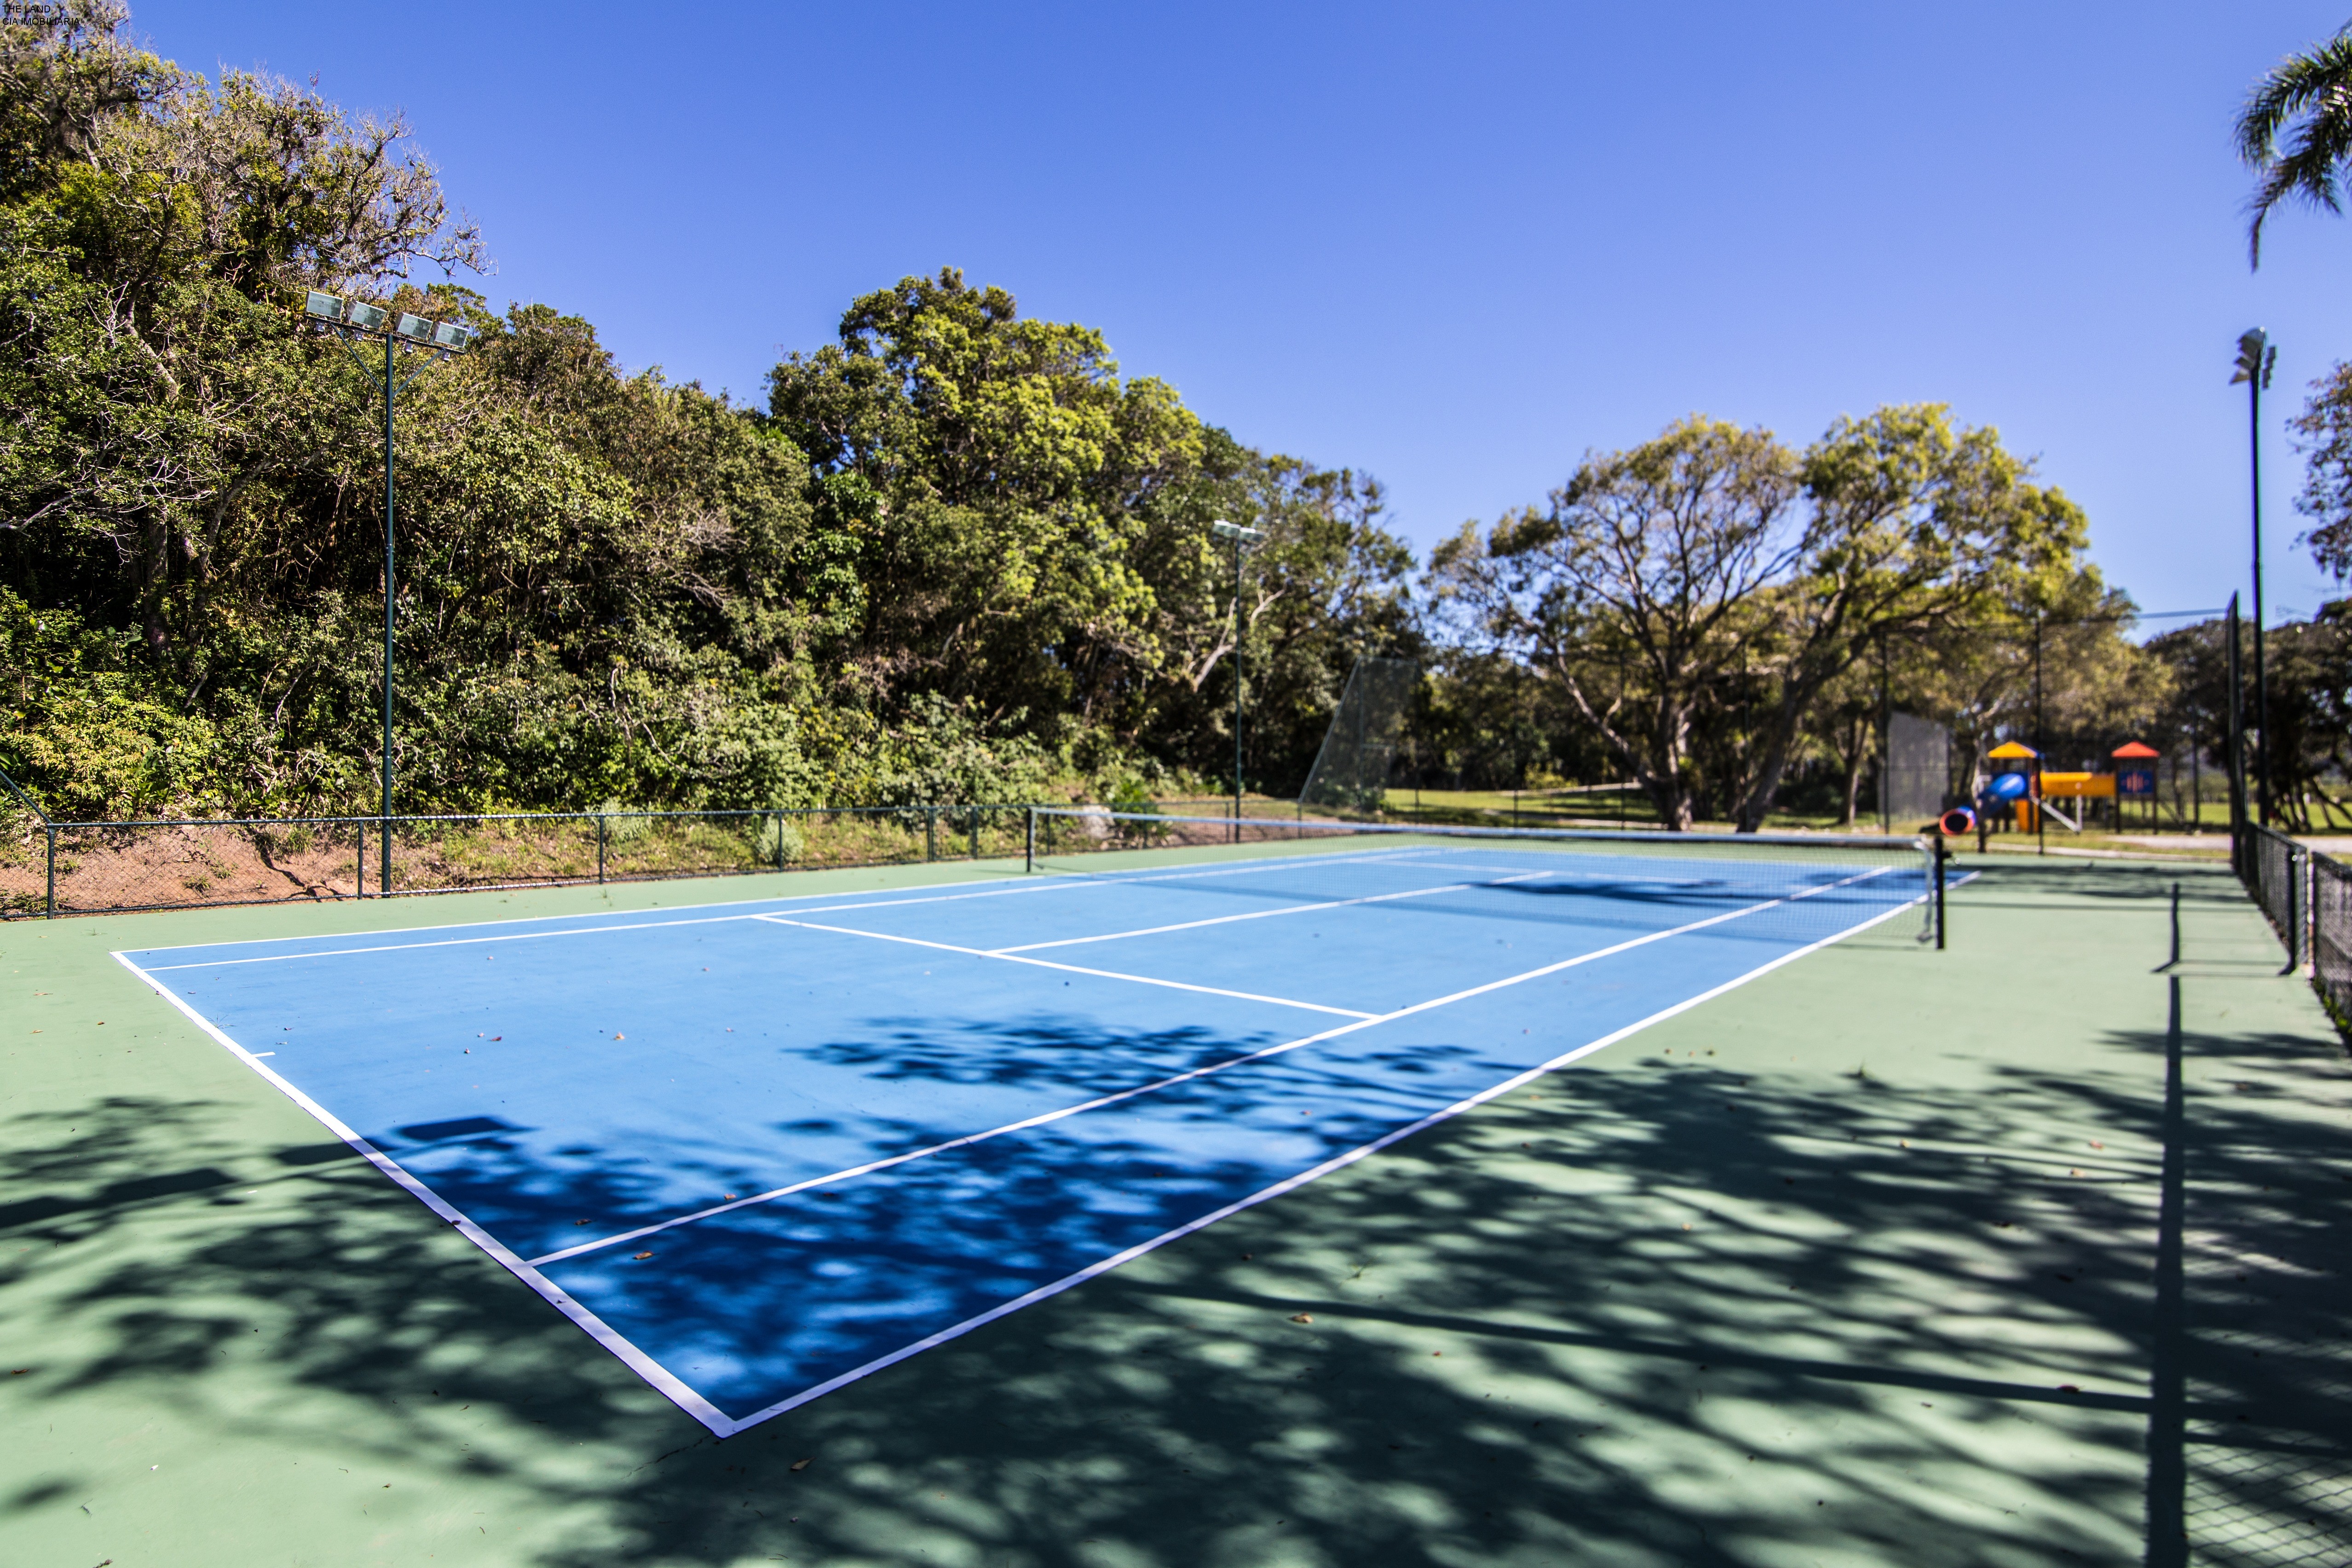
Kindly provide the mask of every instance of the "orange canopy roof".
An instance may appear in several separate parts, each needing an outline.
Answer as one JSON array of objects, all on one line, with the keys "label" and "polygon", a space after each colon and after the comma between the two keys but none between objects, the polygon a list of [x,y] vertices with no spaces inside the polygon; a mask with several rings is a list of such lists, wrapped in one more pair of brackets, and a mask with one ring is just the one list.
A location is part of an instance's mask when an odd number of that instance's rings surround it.
[{"label": "orange canopy roof", "polygon": [[1987,755],[1993,759],[2033,759],[2039,755],[2036,752],[2018,742],[2011,741],[1991,750]]},{"label": "orange canopy roof", "polygon": [[2130,742],[2114,750],[2111,755],[2116,758],[2144,759],[2154,759],[2162,755],[2158,750],[2137,742]]}]

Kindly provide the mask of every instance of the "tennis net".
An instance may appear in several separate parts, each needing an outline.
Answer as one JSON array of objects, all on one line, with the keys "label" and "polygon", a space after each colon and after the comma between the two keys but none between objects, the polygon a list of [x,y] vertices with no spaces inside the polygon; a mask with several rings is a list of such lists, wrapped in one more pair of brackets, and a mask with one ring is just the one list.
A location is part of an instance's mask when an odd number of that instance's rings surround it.
[{"label": "tennis net", "polygon": [[[1944,864],[1930,836],[1720,835],[1379,824],[1346,821],[1168,815],[1088,807],[1032,807],[1026,826],[1028,868],[1033,871],[1083,876],[1158,876],[1189,868],[1213,869],[1267,858],[1292,860],[1320,889],[1345,897],[1358,881],[1370,888],[1382,874],[1364,868],[1418,868],[1465,886],[1583,895],[1580,908],[1558,900],[1563,918],[1590,919],[1595,900],[1635,907],[1719,912],[1750,925],[1816,939],[1914,910],[1917,941],[1938,941]],[[1520,906],[1532,912],[1544,907],[1532,899]],[[1241,880],[1219,878],[1241,894]]]}]

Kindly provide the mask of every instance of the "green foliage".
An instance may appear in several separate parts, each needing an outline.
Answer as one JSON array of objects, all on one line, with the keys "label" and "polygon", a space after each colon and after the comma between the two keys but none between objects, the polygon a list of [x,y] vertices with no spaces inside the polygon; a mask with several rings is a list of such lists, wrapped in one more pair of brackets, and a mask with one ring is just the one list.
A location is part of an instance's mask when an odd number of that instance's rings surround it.
[{"label": "green foliage", "polygon": [[10,678],[0,692],[0,772],[33,784],[50,816],[67,817],[136,818],[198,798],[220,749],[220,735],[204,718],[185,714],[136,657],[135,644],[123,634],[89,627],[69,609],[36,610],[16,591],[0,584],[0,667]]},{"label": "green foliage", "polygon": [[835,345],[777,367],[773,416],[615,365],[588,322],[535,304],[494,316],[470,289],[400,281],[417,264],[463,269],[480,257],[397,125],[351,120],[311,90],[230,73],[214,85],[127,49],[115,8],[11,9],[0,64],[13,92],[0,132],[16,159],[0,211],[0,582],[49,642],[12,636],[3,673],[26,699],[8,753],[35,793],[68,816],[137,811],[364,812],[376,806],[383,668],[382,349],[305,328],[299,289],[359,292],[476,328],[476,352],[434,366],[397,354],[398,400],[395,810],[467,812],[626,800],[673,807],[1030,799],[1073,773],[1113,783],[1181,770],[1217,657],[1176,663],[1192,616],[1232,610],[1202,540],[1210,510],[1265,500],[1292,518],[1249,617],[1253,643],[1309,723],[1355,601],[1334,590],[1352,552],[1383,552],[1391,578],[1411,563],[1395,540],[1340,519],[1358,481],[1251,452],[1204,428],[1161,382],[1120,379],[1097,332],[1021,318],[1010,296],[945,273],[856,300]]},{"label": "green foliage", "polygon": [[2030,466],[2004,452],[1992,431],[1958,429],[1941,406],[1914,405],[1839,422],[1804,453],[1791,452],[1769,433],[1692,416],[1631,451],[1590,455],[1546,507],[1512,512],[1484,535],[1469,527],[1439,547],[1432,565],[1440,602],[1465,637],[1506,648],[1558,687],[1577,717],[1650,796],[1661,822],[1686,828],[1711,805],[1750,832],[1761,826],[1828,693],[1884,640],[1918,644],[2050,597],[2079,574],[2088,532],[2080,511],[2060,493],[2030,484]]},{"label": "green foliage", "polygon": [[2241,110],[2233,131],[2239,157],[2257,174],[2257,192],[2249,207],[2249,260],[2258,267],[2263,227],[2269,215],[2283,202],[2291,200],[2334,213],[2341,213],[2340,178],[2347,158],[2352,156],[2352,28],[2345,29],[2315,48],[2291,55],[2258,81]]}]

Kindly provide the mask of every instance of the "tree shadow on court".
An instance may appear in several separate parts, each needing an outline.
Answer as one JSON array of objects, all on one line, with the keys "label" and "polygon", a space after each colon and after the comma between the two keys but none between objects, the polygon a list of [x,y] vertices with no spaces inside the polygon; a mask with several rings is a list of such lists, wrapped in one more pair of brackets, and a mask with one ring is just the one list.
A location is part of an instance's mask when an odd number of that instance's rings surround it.
[{"label": "tree shadow on court", "polygon": [[[532,1536],[469,1560],[546,1564],[803,1563],[1038,1564],[1759,1564],[1831,1558],[1928,1565],[2160,1563],[2144,1531],[2174,1484],[2189,1510],[2248,1521],[2200,1560],[2251,1565],[2347,1528],[2346,1223],[2352,1218],[2342,1064],[2306,1038],[2234,1036],[2223,1058],[2187,1042],[2187,1085],[2169,1121],[2164,1087],[2171,1037],[2120,1032],[2102,1072],[2010,1066],[1962,1086],[1869,1062],[1841,1079],[1756,1075],[1636,1040],[1602,1070],[1563,1074],[721,1443],[337,1143],[233,1144],[221,1106],[119,1098],[68,1118],[18,1118],[0,1139],[0,1189],[10,1195],[0,1273],[31,1368],[13,1393],[37,1404],[109,1391],[170,1404],[222,1435],[351,1455],[504,1498]],[[57,1472],[0,1498],[0,1521],[71,1507],[83,1476]],[[2167,1155],[2189,1194],[2177,1226],[2179,1310],[2163,1311]]]}]

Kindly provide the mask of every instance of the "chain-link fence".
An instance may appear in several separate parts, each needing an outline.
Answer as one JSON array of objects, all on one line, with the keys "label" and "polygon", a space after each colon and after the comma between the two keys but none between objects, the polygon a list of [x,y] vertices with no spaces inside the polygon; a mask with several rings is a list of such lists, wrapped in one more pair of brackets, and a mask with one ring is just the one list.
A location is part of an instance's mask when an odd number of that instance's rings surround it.
[{"label": "chain-link fence", "polygon": [[2352,1026],[2352,867],[2329,856],[2313,851],[2309,856],[2310,957],[2315,983],[2330,1005],[2340,1027]]},{"label": "chain-link fence", "polygon": [[166,820],[90,823],[51,823],[19,796],[0,808],[0,918],[394,896],[472,889],[554,886],[1021,856],[1027,845],[1024,806],[955,805],[716,812],[646,811],[377,817]]},{"label": "chain-link fence", "polygon": [[2250,822],[2242,826],[2234,857],[2238,873],[2287,949],[2289,972],[2306,970],[2347,1040],[2352,1042],[2352,866],[2272,829]]},{"label": "chain-link fence", "polygon": [[2282,833],[2251,823],[2245,826],[2240,858],[2241,875],[2288,950],[2290,967],[2300,967],[2309,957],[2310,885],[2312,851]]}]

